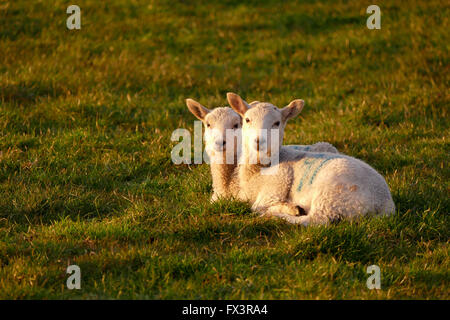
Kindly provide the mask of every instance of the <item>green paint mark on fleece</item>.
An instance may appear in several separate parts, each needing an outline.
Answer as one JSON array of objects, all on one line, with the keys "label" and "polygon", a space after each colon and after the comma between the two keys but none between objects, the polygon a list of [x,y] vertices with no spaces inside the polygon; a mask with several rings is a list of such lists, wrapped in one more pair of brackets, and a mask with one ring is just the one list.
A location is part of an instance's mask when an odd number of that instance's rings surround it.
[{"label": "green paint mark on fleece", "polygon": [[[310,153],[312,154],[308,154],[308,159],[307,157],[302,165],[306,165],[302,178],[301,177],[297,191],[299,192],[303,189],[305,179],[308,177],[313,166],[317,161],[318,159],[322,159],[322,160],[313,172],[309,181],[310,186],[313,182],[315,178],[318,173],[328,161],[338,158],[342,158],[342,156],[332,154],[318,153]],[[312,159],[309,158],[314,158]]]}]

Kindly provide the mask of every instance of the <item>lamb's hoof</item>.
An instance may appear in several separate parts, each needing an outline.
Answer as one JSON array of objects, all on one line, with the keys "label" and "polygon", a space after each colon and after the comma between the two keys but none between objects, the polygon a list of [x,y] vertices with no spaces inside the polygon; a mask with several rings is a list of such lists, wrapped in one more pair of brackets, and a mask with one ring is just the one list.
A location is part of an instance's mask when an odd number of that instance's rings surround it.
[{"label": "lamb's hoof", "polygon": [[302,207],[298,206],[296,206],[297,210],[298,211],[297,216],[306,216],[307,214],[307,212]]}]

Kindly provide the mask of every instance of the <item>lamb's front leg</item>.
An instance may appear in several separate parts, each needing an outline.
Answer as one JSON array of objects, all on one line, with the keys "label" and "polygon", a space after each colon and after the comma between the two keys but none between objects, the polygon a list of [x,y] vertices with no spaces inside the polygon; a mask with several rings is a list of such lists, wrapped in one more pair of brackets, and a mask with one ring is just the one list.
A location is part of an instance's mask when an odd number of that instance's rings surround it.
[{"label": "lamb's front leg", "polygon": [[273,205],[267,208],[266,211],[269,214],[274,215],[280,213],[289,215],[294,216],[301,216],[306,215],[306,211],[304,209],[297,205],[287,202],[281,202]]},{"label": "lamb's front leg", "polygon": [[274,215],[281,214],[293,216],[299,216],[306,215],[306,211],[301,207],[289,202],[279,201],[271,201],[270,203],[261,201],[256,201],[252,207],[252,211],[258,212],[262,215]]},{"label": "lamb's front leg", "polygon": [[301,225],[306,227],[307,226],[311,223],[310,218],[309,216],[295,216],[278,213],[279,214],[273,214],[272,216],[282,219],[292,224],[296,224]]},{"label": "lamb's front leg", "polygon": [[310,215],[297,216],[293,216],[279,213],[281,214],[273,214],[273,216],[275,216],[284,220],[292,224],[297,224],[305,226],[312,225],[326,225],[330,223],[330,222],[327,218],[323,217],[314,217]]},{"label": "lamb's front leg", "polygon": [[310,216],[304,215],[304,210],[299,207],[289,203],[278,202],[280,203],[275,203],[267,206],[257,205],[252,205],[252,211],[260,213],[261,216],[267,216],[280,218],[292,224],[298,224],[306,226],[310,223]]},{"label": "lamb's front leg", "polygon": [[296,224],[304,226],[313,225],[324,225],[329,223],[330,222],[326,219],[319,219],[315,218],[310,215],[293,215],[286,213],[280,212],[276,212],[274,208],[274,211],[268,210],[266,214],[263,215],[267,215],[285,220],[287,222],[292,224]]},{"label": "lamb's front leg", "polygon": [[271,216],[275,217],[280,218],[290,223],[295,224],[299,224],[305,226],[309,225],[311,222],[311,217],[307,215],[305,210],[299,206],[291,202],[271,199],[266,199],[261,196],[255,202],[252,207],[252,211],[260,213],[261,216]]}]

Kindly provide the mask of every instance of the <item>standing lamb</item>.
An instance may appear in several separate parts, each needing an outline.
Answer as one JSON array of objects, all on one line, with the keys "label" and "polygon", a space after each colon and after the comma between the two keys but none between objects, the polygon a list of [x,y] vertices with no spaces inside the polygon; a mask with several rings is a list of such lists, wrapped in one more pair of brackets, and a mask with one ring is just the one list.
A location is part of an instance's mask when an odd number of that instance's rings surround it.
[{"label": "standing lamb", "polygon": [[[238,175],[242,196],[253,204],[253,209],[264,214],[279,216],[292,223],[307,225],[312,223],[323,224],[343,218],[352,218],[368,214],[391,214],[396,210],[388,186],[383,177],[363,161],[340,154],[303,152],[282,146],[284,131],[287,120],[299,114],[304,106],[304,100],[295,100],[283,109],[279,109],[272,104],[259,102],[250,106],[236,94],[228,92],[227,97],[231,107],[244,119],[242,129],[242,159]],[[279,164],[267,167],[263,163],[276,152],[279,156]],[[261,136],[261,130],[272,130],[278,130],[278,141],[272,141],[271,135]],[[306,211],[306,215],[295,216],[295,206],[299,206]],[[256,163],[249,160],[258,159]],[[260,149],[266,150],[264,155]]]},{"label": "standing lamb", "polygon": [[[233,197],[237,199],[241,198],[239,186],[237,164],[237,141],[235,140],[233,149],[227,151],[226,134],[226,130],[237,130],[239,134],[242,124],[242,120],[240,116],[229,107],[221,107],[211,110],[205,107],[195,100],[190,99],[186,99],[187,106],[191,113],[204,123],[205,131],[205,148],[210,159],[213,188],[213,193],[211,201],[215,201],[219,198],[226,198]],[[296,145],[288,147],[300,150],[319,151],[326,151],[334,153],[338,153],[337,149],[329,143],[324,142],[320,142],[313,145],[304,146]],[[232,163],[227,163],[226,158],[227,152],[231,152]],[[253,105],[258,102],[252,102]]]}]

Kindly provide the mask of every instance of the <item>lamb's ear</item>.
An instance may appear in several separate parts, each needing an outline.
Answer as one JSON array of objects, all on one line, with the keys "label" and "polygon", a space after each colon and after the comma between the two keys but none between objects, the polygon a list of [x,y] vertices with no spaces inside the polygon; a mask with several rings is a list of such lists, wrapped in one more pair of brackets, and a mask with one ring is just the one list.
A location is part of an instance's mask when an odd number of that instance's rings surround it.
[{"label": "lamb's ear", "polygon": [[239,115],[243,116],[250,107],[248,103],[243,100],[240,96],[234,93],[229,92],[228,94],[227,92],[227,99],[230,105]]},{"label": "lamb's ear", "polygon": [[302,111],[304,105],[304,101],[300,99],[295,99],[297,100],[294,100],[287,106],[282,109],[281,110],[283,121],[287,121],[287,120],[296,116]]},{"label": "lamb's ear", "polygon": [[192,99],[187,98],[186,101],[187,106],[191,113],[199,119],[203,121],[208,113],[212,112],[198,102]]}]

